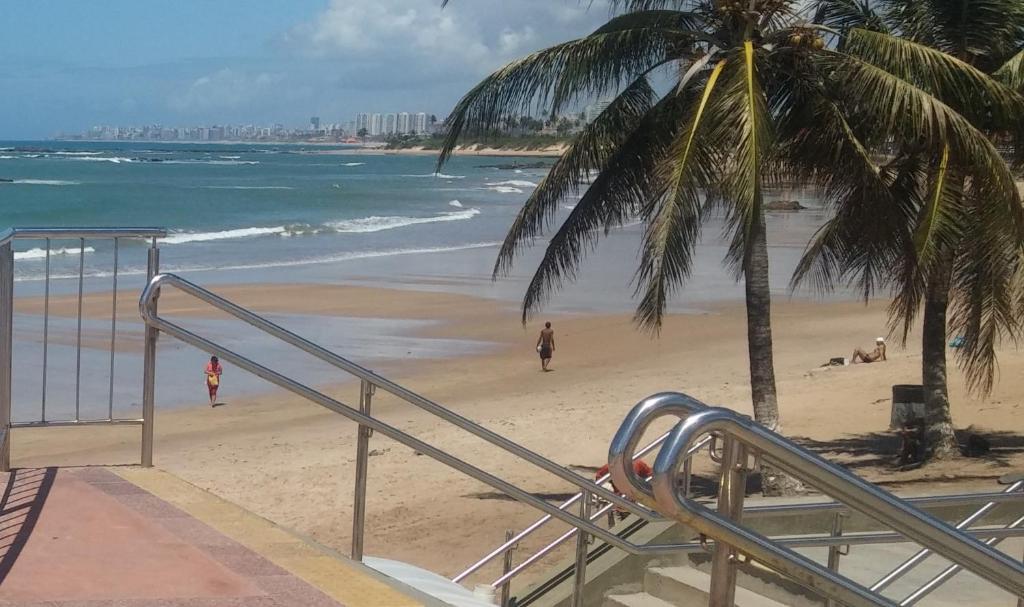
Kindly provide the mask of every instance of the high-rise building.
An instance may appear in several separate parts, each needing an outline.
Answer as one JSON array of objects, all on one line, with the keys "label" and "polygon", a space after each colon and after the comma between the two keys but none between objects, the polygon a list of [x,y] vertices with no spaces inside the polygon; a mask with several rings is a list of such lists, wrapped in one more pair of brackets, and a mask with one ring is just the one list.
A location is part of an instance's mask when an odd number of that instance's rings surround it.
[{"label": "high-rise building", "polygon": [[412,132],[412,126],[409,112],[402,112],[398,114],[397,121],[398,121],[397,128],[397,133],[404,135]]},{"label": "high-rise building", "polygon": [[383,116],[379,113],[373,113],[370,118],[370,123],[369,134],[372,136],[380,136],[383,132]]},{"label": "high-rise building", "polygon": [[319,117],[315,116],[310,118],[310,131],[319,131],[321,122]]},{"label": "high-rise building", "polygon": [[355,132],[357,133],[361,130],[366,130],[368,134],[370,130],[370,115],[365,113],[361,113],[357,115],[355,123]]},{"label": "high-rise building", "polygon": [[385,116],[384,121],[383,135],[394,135],[397,131],[397,115],[393,113],[390,113]]},{"label": "high-rise building", "polygon": [[412,117],[412,121],[411,132],[418,134],[426,134],[428,131],[428,117],[426,113],[419,112]]}]

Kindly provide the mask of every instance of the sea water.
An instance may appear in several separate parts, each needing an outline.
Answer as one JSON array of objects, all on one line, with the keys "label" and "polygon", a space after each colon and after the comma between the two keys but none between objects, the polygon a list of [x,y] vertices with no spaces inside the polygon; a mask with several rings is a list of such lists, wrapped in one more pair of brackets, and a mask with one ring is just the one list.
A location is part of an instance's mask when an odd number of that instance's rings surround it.
[{"label": "sea water", "polygon": [[[434,156],[371,154],[342,146],[215,144],[169,144],[142,142],[0,142],[0,226],[151,226],[168,228],[168,237],[159,240],[162,268],[205,285],[269,282],[351,284],[450,291],[491,298],[513,309],[528,284],[551,230],[523,251],[510,276],[491,281],[497,249],[521,207],[547,173],[552,159],[457,156],[439,170]],[[457,339],[427,341],[415,336],[416,324],[292,315],[277,319],[294,331],[329,340],[333,350],[368,364],[412,356],[431,357],[479,351],[484,345]],[[644,226],[631,224],[601,235],[602,243],[588,257],[576,282],[563,288],[546,309],[554,311],[629,311],[635,304],[633,279]],[[772,192],[769,197],[797,199],[810,210],[769,216],[769,237],[773,288],[781,295],[804,245],[825,217],[813,189]],[[709,302],[742,297],[742,288],[721,263],[727,249],[722,220],[711,219],[698,249],[691,281],[672,302],[672,311],[694,311]],[[79,263],[84,266],[86,291],[110,290],[114,245],[106,240],[51,242],[51,292],[65,294],[77,291]],[[63,342],[51,350],[49,389],[68,407],[78,376],[69,340],[78,327],[64,318],[50,328]],[[42,242],[16,242],[16,291],[19,296],[41,294],[46,257]],[[163,341],[161,379],[174,386],[194,381],[203,355]],[[203,321],[202,331],[277,360],[291,360],[279,344],[217,321]],[[145,242],[123,240],[119,250],[119,287],[139,291],[145,277]],[[137,406],[137,353],[117,353],[116,408]],[[36,320],[19,317],[19,356],[29,367],[40,356]],[[30,401],[41,388],[40,372],[20,372],[15,392]],[[550,219],[554,229],[570,214],[588,184],[582,182],[577,193],[560,202]],[[107,354],[97,351],[86,359],[84,375],[93,381],[102,376]],[[106,380],[90,382],[85,400],[91,409],[102,410]],[[237,393],[258,390],[259,380],[233,379],[224,385]],[[193,402],[202,398],[163,389],[163,402]],[[326,369],[307,379],[316,385],[338,382],[340,376]],[[85,331],[101,335],[104,327],[89,320]],[[127,331],[138,314],[124,309]],[[295,363],[296,371],[317,368]]]}]

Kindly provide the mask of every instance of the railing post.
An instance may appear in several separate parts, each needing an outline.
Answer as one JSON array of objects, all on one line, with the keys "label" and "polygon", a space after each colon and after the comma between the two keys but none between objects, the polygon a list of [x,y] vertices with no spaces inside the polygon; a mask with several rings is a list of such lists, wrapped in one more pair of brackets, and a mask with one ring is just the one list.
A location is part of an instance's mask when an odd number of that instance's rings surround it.
[{"label": "railing post", "polygon": [[[746,468],[747,460],[745,447],[735,439],[727,436],[723,440],[723,447],[721,459],[721,475],[718,504],[718,513],[739,524],[742,513],[746,487]],[[733,547],[716,540],[712,561],[712,566],[709,607],[733,607],[735,599],[736,575],[736,555]]]},{"label": "railing post", "polygon": [[[583,607],[586,581],[586,571],[589,541],[588,534],[581,529],[577,529],[576,554],[574,570],[574,582],[571,607]],[[584,488],[581,495],[580,515],[582,520],[589,521],[591,514],[591,493]]]},{"label": "railing post", "polygon": [[13,243],[9,241],[0,247],[0,433],[0,472],[10,472],[10,441],[12,398],[13,318],[14,296],[14,260]]},{"label": "railing post", "polygon": [[[828,552],[827,566],[829,570],[838,573],[840,562],[840,557],[845,554],[839,545],[830,545]],[[834,514],[833,522],[830,537],[841,537],[843,533],[843,522],[847,515],[845,512],[839,511]],[[832,599],[826,599],[826,607],[838,607],[838,603]]]},{"label": "railing post", "polygon": [[[353,526],[351,546],[351,555],[353,560],[362,562],[364,541],[365,521],[365,509],[368,469],[369,440],[372,435],[372,428],[361,425],[358,428],[354,499],[353,506]],[[375,386],[366,380],[361,380],[359,401],[360,405],[360,412],[370,416],[372,409],[371,404]]]},{"label": "railing post", "polygon": [[[141,463],[143,467],[153,467],[155,397],[155,383],[157,344],[159,332],[156,328],[147,325],[145,329],[143,387],[143,417],[142,432]],[[147,281],[151,281],[159,272],[159,250],[154,239],[148,251],[147,274]],[[159,293],[150,305],[151,312],[155,315],[157,311],[157,302],[159,298]]]},{"label": "railing post", "polygon": [[[502,574],[504,576],[511,572],[513,561],[513,555],[516,545],[513,544],[508,547],[504,554]],[[501,588],[500,601],[499,605],[502,607],[509,607],[511,579],[505,581]],[[507,530],[505,538],[507,544],[515,535],[514,530]]]}]

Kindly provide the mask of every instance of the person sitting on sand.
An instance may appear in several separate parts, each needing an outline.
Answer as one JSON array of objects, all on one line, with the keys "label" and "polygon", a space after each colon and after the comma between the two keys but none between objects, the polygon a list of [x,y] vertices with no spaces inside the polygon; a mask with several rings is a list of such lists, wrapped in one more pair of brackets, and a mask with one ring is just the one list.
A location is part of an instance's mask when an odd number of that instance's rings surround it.
[{"label": "person sitting on sand", "polygon": [[215,406],[218,391],[220,383],[220,378],[223,372],[223,368],[219,363],[218,356],[212,356],[205,369],[206,382],[208,389],[210,405],[211,407]]},{"label": "person sitting on sand", "polygon": [[546,322],[545,327],[540,333],[537,344],[537,350],[539,353],[542,365],[542,371],[546,372],[550,370],[549,365],[551,359],[555,348],[554,332],[550,322]]},{"label": "person sitting on sand", "polygon": [[876,348],[869,353],[860,348],[856,348],[851,358],[852,363],[862,362],[866,363],[870,363],[887,360],[886,355],[886,347],[884,338],[878,337],[876,340]]}]

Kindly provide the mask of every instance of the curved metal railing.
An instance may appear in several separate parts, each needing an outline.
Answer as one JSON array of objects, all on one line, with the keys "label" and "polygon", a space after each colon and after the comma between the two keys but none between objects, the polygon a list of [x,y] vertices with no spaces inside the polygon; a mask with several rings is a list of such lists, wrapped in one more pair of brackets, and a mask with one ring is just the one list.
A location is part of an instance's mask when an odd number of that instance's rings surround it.
[{"label": "curved metal railing", "polygon": [[[744,557],[758,561],[813,590],[852,607],[896,605],[891,600],[840,575],[798,553],[784,543],[772,540],[741,526],[743,491],[748,454],[752,453],[781,470],[798,477],[853,509],[892,528],[895,532],[918,543],[963,568],[1016,595],[1024,594],[1024,566],[966,533],[949,526],[905,502],[731,410],[707,407],[683,394],[663,394],[638,404],[627,416],[613,440],[609,452],[609,469],[615,483],[627,495],[717,540],[711,587],[712,604],[730,605],[735,588],[735,559]],[[716,512],[679,494],[672,480],[683,458],[699,437],[712,432],[724,437],[723,480]],[[653,482],[638,478],[629,462],[642,434],[655,419],[669,415],[683,417],[663,444],[654,465]]]}]

